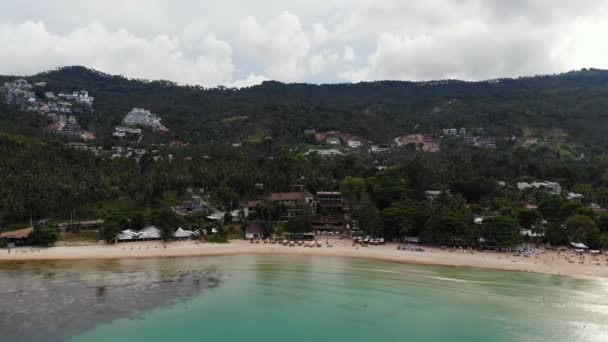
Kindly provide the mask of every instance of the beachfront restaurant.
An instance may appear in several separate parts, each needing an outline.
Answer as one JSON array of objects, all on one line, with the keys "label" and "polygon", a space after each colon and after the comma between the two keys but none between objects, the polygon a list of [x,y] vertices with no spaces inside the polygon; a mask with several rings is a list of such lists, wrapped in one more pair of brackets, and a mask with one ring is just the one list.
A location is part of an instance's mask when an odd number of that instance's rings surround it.
[{"label": "beachfront restaurant", "polygon": [[31,233],[33,232],[33,228],[24,228],[26,229],[21,229],[13,231],[5,232],[0,234],[0,240],[5,241],[8,248],[12,248],[16,246],[23,246],[31,244]]}]

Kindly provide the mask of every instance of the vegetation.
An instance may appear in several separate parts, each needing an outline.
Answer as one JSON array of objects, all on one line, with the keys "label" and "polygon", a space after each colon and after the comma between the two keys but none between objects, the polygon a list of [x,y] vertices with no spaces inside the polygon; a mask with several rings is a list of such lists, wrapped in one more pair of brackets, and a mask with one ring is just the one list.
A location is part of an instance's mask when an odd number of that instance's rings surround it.
[{"label": "vegetation", "polygon": [[[313,193],[324,190],[341,190],[347,205],[349,224],[365,233],[390,239],[417,236],[429,243],[456,245],[478,245],[481,241],[490,246],[509,247],[519,243],[519,228],[531,229],[555,245],[576,241],[596,247],[608,247],[608,217],[590,208],[590,203],[608,207],[608,156],[605,151],[608,122],[604,117],[608,102],[608,71],[586,70],[559,75],[481,82],[380,82],[332,85],[281,84],[275,81],[244,89],[184,87],[167,82],[149,82],[113,76],[78,67],[69,67],[37,75],[29,80],[48,82],[40,92],[87,89],[95,99],[95,111],[78,117],[80,123],[98,137],[93,143],[107,150],[116,145],[146,149],[142,158],[105,158],[67,148],[64,139],[45,133],[46,118],[0,103],[0,219],[10,224],[28,223],[31,218],[102,217],[105,221],[99,235],[111,243],[122,228],[141,229],[147,221],[160,227],[166,240],[172,239],[172,229],[182,226],[197,230],[204,227],[198,219],[181,220],[167,207],[191,196],[190,190],[205,192],[206,200],[225,211],[237,208],[243,201],[258,198],[270,192],[291,191],[299,185]],[[498,139],[496,151],[465,146],[456,139],[446,139],[438,153],[428,153],[402,148],[374,156],[363,150],[327,159],[308,150],[321,147],[311,136],[304,135],[304,129],[338,130],[380,143],[390,143],[394,137],[419,132],[438,132],[445,127],[481,127]],[[145,132],[142,142],[114,141],[110,133],[132,107],[145,107],[159,114],[170,131],[166,133]],[[585,195],[583,201],[574,201],[536,189],[518,190],[517,181],[556,180],[567,190]],[[260,203],[260,218],[267,223],[282,210],[268,201]],[[311,226],[306,218],[280,226],[284,232],[306,232]],[[430,201],[424,191],[437,189],[446,193]],[[540,137],[543,143],[527,145],[520,142],[525,137]],[[168,143],[174,139],[188,144],[172,148]],[[474,224],[474,215],[486,216],[483,224]],[[217,234],[212,238],[225,239],[227,234]],[[232,147],[233,142],[243,142],[242,147]],[[528,208],[530,204],[538,204],[538,210]]]},{"label": "vegetation", "polygon": [[44,225],[45,226],[36,227],[31,234],[32,244],[42,246],[52,246],[58,240],[59,236],[59,230],[56,226]]}]

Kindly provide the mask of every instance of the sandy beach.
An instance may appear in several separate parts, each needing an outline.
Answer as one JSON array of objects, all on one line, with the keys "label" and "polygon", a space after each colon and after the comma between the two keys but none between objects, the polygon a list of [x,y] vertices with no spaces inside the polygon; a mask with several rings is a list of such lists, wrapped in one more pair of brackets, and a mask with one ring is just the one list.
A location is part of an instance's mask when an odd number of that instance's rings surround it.
[{"label": "sandy beach", "polygon": [[510,253],[462,252],[458,251],[452,252],[438,248],[425,247],[424,252],[398,250],[396,243],[370,247],[353,246],[351,240],[330,240],[331,248],[323,242],[321,247],[310,248],[301,246],[289,247],[278,244],[254,244],[241,240],[234,240],[226,244],[199,243],[192,241],[182,241],[165,244],[157,241],[124,243],[113,245],[98,244],[75,246],[60,246],[42,249],[26,247],[13,249],[10,254],[4,249],[0,255],[0,261],[41,260],[117,259],[198,256],[243,255],[268,254],[299,255],[363,258],[414,264],[479,268],[574,276],[608,277],[608,257],[604,256],[597,257],[585,255],[581,261],[580,256],[573,256],[571,252],[559,254],[555,251],[548,251],[542,255],[516,256]]}]

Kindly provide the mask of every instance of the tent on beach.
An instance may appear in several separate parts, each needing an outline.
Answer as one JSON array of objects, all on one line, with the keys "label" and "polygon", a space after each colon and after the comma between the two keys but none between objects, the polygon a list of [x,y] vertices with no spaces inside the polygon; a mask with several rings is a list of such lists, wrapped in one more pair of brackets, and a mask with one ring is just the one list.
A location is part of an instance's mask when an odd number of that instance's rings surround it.
[{"label": "tent on beach", "polygon": [[574,249],[587,250],[590,248],[585,245],[585,244],[578,242],[571,242],[570,244]]},{"label": "tent on beach", "polygon": [[175,231],[174,236],[177,239],[183,240],[187,240],[189,239],[194,235],[195,235],[193,231],[188,230],[184,230],[184,229],[180,227]]},{"label": "tent on beach", "polygon": [[119,242],[131,241],[146,240],[157,240],[161,238],[161,232],[157,227],[153,226],[148,226],[139,231],[135,231],[130,229],[124,230],[116,237]]},{"label": "tent on beach", "polygon": [[130,229],[126,229],[128,230],[123,230],[119,235],[118,233],[117,240],[120,241],[127,241],[134,240],[138,238],[138,232]]},{"label": "tent on beach", "polygon": [[156,227],[152,225],[144,228],[139,232],[139,239],[146,240],[157,240],[161,238],[161,231]]}]

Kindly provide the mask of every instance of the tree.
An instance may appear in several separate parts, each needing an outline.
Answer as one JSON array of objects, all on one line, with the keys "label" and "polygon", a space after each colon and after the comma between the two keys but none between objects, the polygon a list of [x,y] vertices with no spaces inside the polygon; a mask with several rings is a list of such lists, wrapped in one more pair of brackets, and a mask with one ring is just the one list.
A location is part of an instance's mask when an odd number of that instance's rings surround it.
[{"label": "tree", "polygon": [[173,240],[175,231],[180,226],[184,225],[184,221],[179,217],[169,208],[165,208],[162,210],[153,217],[153,222],[159,229],[161,233],[161,237],[163,241],[169,241]]},{"label": "tree", "polygon": [[458,195],[454,196],[447,194],[442,194],[435,199],[430,210],[430,216],[425,225],[420,236],[423,241],[434,243],[444,243],[454,245],[464,245],[471,246],[478,244],[479,232],[478,225],[473,224],[472,214],[467,207],[464,198]]},{"label": "tree", "polygon": [[565,228],[559,223],[553,222],[555,223],[550,223],[547,229],[545,234],[545,238],[550,244],[554,246],[567,245],[569,241],[568,240],[568,236]]},{"label": "tree", "polygon": [[539,204],[539,208],[538,209],[541,214],[543,218],[550,222],[560,221],[560,210],[563,204],[564,200],[560,196],[554,195],[547,195],[542,198]]},{"label": "tree", "polygon": [[115,242],[117,236],[124,228],[128,226],[128,221],[126,217],[123,212],[117,209],[111,209],[106,211],[103,217],[104,221],[100,232],[101,237],[108,243],[112,243]]},{"label": "tree", "polygon": [[346,201],[348,205],[352,208],[361,202],[366,196],[366,186],[364,178],[354,177],[349,176],[341,180],[339,188],[341,193],[343,197]]},{"label": "tree", "polygon": [[382,230],[383,226],[379,211],[373,203],[369,200],[365,200],[364,202],[360,204],[352,214],[354,219],[357,223],[359,229],[368,234],[372,236],[380,236],[384,234]]},{"label": "tree", "polygon": [[523,209],[518,211],[517,216],[520,226],[526,228],[531,228],[535,226],[541,218],[540,214],[537,210],[531,209]]},{"label": "tree", "polygon": [[602,213],[598,215],[597,215],[595,219],[595,221],[598,227],[601,231],[603,233],[608,233],[608,213]]},{"label": "tree", "polygon": [[423,228],[429,216],[428,210],[417,202],[412,200],[407,200],[405,201],[397,202],[386,208],[381,213],[385,231],[385,235],[389,238],[400,238],[409,234],[418,235]]},{"label": "tree", "polygon": [[45,226],[36,227],[31,234],[32,243],[35,245],[46,246],[50,246],[54,244],[58,240],[59,236],[59,231],[58,227],[54,226],[44,225]]},{"label": "tree", "polygon": [[135,213],[130,217],[129,221],[130,223],[130,228],[134,230],[139,230],[143,228],[145,224],[145,220],[143,214],[139,213]]},{"label": "tree", "polygon": [[498,215],[500,216],[497,216],[485,218],[482,225],[481,235],[485,240],[487,244],[499,247],[511,247],[520,244],[521,240],[520,228],[517,220],[511,217]]},{"label": "tree", "polygon": [[584,215],[583,215],[577,215],[570,216],[564,223],[565,228],[569,241],[574,242],[579,242],[590,245],[595,245],[599,244],[599,238],[600,232],[595,222],[589,217]]}]

